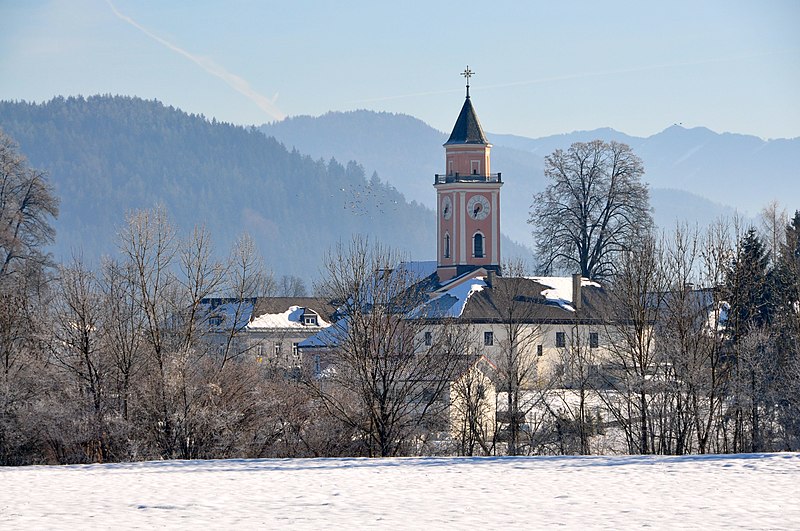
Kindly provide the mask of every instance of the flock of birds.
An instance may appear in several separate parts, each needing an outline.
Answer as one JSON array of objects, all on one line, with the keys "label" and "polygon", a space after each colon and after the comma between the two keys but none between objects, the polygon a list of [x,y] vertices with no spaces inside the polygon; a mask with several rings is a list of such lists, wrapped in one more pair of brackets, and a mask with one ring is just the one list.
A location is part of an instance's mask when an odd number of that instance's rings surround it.
[{"label": "flock of birds", "polygon": [[343,209],[356,216],[366,216],[372,213],[382,214],[389,210],[397,210],[400,205],[398,201],[387,199],[384,191],[375,189],[371,184],[364,186],[351,185],[347,188],[340,188],[339,192],[345,195],[343,199]]},{"label": "flock of birds", "polygon": [[[383,214],[390,210],[396,211],[400,206],[400,202],[396,200],[387,199],[385,191],[381,190],[377,190],[370,184],[365,185],[350,185],[346,188],[342,187],[338,190],[340,195],[344,195],[343,199],[343,209],[356,216],[367,216],[371,214]],[[294,198],[298,201],[302,200],[301,193],[296,193]],[[335,199],[336,193],[332,193],[328,196]]]}]

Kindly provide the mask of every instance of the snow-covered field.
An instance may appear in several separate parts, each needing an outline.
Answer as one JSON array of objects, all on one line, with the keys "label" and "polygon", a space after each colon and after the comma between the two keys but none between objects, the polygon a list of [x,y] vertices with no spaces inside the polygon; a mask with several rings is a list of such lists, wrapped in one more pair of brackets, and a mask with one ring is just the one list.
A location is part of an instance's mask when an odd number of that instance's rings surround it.
[{"label": "snow-covered field", "polygon": [[0,529],[157,528],[406,528],[495,529],[508,526],[520,529],[564,527],[571,528],[735,528],[800,529],[800,454],[669,457],[414,458],[377,460],[351,459],[179,461],[100,465],[0,468]]}]

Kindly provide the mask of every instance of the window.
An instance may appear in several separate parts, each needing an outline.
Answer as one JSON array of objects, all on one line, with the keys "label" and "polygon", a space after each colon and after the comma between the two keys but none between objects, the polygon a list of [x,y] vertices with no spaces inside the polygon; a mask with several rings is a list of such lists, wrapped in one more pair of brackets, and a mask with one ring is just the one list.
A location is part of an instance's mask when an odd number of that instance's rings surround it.
[{"label": "window", "polygon": [[596,332],[590,332],[589,337],[589,344],[590,348],[598,348],[599,346],[599,334]]},{"label": "window", "polygon": [[306,325],[313,326],[317,325],[317,319],[316,315],[306,315],[304,318],[304,324]]},{"label": "window", "polygon": [[222,323],[222,318],[220,317],[211,317],[209,320],[209,324],[212,326],[220,326]]},{"label": "window", "polygon": [[432,333],[430,332],[425,332],[424,335],[424,342],[425,346],[431,346],[432,344]]},{"label": "window", "polygon": [[444,258],[450,258],[450,238],[449,234],[445,234],[444,239],[444,252],[443,254]]},{"label": "window", "polygon": [[293,342],[292,345],[292,355],[296,358],[300,357],[299,356],[299,343],[297,342]]},{"label": "window", "polygon": [[492,346],[493,344],[493,332],[491,331],[486,331],[488,332],[484,332],[484,345],[487,346]]},{"label": "window", "polygon": [[276,357],[279,357],[282,349],[282,347],[281,343],[274,343],[274,352]]},{"label": "window", "polygon": [[543,345],[539,344],[538,346],[537,344],[537,356],[542,356],[543,354]]},{"label": "window", "polygon": [[566,346],[565,337],[565,333],[563,332],[556,332],[556,347],[564,347]]},{"label": "window", "polygon": [[448,161],[448,175],[452,175],[453,173],[453,160],[451,159],[449,160]]},{"label": "window", "polygon": [[470,161],[471,165],[471,172],[474,176],[475,175],[480,173],[480,160],[472,160]]},{"label": "window", "polygon": [[484,258],[484,238],[482,234],[476,233],[473,239],[473,253],[474,257],[479,258]]},{"label": "window", "polygon": [[257,363],[263,363],[264,355],[264,350],[263,345],[259,344],[255,347],[255,356]]}]

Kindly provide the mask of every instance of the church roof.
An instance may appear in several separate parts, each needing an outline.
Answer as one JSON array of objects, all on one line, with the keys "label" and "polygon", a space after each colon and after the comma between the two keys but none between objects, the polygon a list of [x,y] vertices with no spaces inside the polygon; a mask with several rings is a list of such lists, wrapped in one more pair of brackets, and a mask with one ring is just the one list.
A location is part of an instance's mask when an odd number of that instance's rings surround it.
[{"label": "church roof", "polygon": [[489,143],[483,131],[469,96],[467,97],[448,140],[444,145],[461,144],[481,144],[485,145]]}]

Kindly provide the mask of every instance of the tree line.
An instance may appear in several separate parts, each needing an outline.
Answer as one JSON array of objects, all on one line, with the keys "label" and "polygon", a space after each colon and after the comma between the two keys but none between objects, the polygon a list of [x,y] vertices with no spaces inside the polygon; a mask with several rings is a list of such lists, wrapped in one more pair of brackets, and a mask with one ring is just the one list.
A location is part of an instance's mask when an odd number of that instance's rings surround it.
[{"label": "tree line", "polygon": [[[613,248],[613,257],[596,260],[614,298],[605,335],[612,339],[609,356],[601,359],[579,333],[569,337],[552,372],[538,371],[533,346],[541,330],[526,325],[530,317],[519,302],[527,290],[521,268],[506,267],[505,280],[496,284],[497,298],[505,300],[499,351],[490,374],[468,371],[482,354],[475,327],[439,318],[435,334],[427,335],[426,314],[408,314],[426,300],[419,279],[396,268],[398,254],[360,241],[331,250],[324,261],[324,279],[315,289],[318,294],[337,301],[347,319],[330,331],[341,335],[331,363],[299,375],[254,360],[237,327],[212,335],[201,302],[210,295],[241,301],[232,311],[242,315],[248,298],[273,294],[304,295],[305,288],[297,278],[272,279],[250,238],[240,237],[225,258],[219,258],[207,229],[178,232],[163,208],[130,212],[116,239],[116,252],[92,266],[81,255],[59,265],[43,251],[53,240],[52,220],[58,213],[58,198],[42,173],[30,167],[7,136],[0,143],[0,392],[0,465],[192,458],[450,454],[694,453],[793,450],[800,448],[800,287],[800,211],[790,218],[775,205],[765,210],[761,229],[720,222],[703,233],[684,227],[657,237],[651,230]],[[455,417],[447,407],[456,403],[461,410]]]},{"label": "tree line", "polygon": [[[545,427],[545,436],[532,432],[530,443],[538,452],[544,446],[582,453],[607,450],[601,446],[591,449],[588,435],[613,430],[624,435],[623,450],[632,453],[688,453],[796,450],[800,443],[800,210],[791,219],[776,201],[762,209],[759,227],[747,225],[742,219],[720,220],[703,232],[685,225],[658,235],[652,225],[642,162],[627,145],[599,140],[556,151],[545,159],[545,174],[551,185],[535,197],[530,213],[542,271],[578,271],[585,277],[607,281],[615,302],[608,323],[619,323],[607,334],[611,339],[611,356],[601,360],[578,340],[563,350],[562,372],[540,387],[535,404],[549,413],[540,417],[556,424],[557,444],[548,439],[554,429]],[[553,389],[561,389],[561,400],[552,400]],[[569,428],[570,440],[558,424]]]}]

